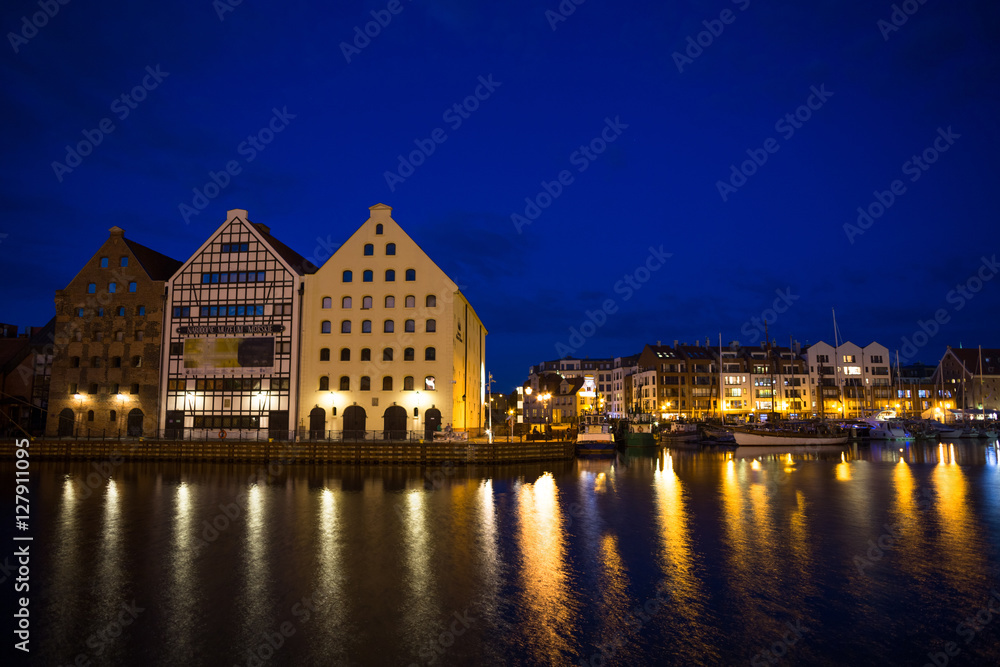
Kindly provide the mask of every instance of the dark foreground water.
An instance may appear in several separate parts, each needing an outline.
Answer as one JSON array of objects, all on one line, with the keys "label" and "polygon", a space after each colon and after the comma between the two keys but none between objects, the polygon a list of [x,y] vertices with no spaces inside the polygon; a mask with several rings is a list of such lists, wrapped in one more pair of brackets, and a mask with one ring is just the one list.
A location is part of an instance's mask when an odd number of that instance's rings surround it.
[{"label": "dark foreground water", "polygon": [[[995,444],[955,444],[794,452],[667,450],[652,456],[500,468],[274,467],[272,477],[255,465],[101,464],[110,481],[90,463],[32,463],[31,664],[45,665],[592,664],[1000,665],[1000,592],[991,604],[991,591],[1000,589],[1000,471]],[[5,515],[1,553],[11,553],[13,465],[0,464]],[[4,613],[5,652],[13,644],[11,615]],[[5,600],[12,598],[13,575],[2,583]]]}]

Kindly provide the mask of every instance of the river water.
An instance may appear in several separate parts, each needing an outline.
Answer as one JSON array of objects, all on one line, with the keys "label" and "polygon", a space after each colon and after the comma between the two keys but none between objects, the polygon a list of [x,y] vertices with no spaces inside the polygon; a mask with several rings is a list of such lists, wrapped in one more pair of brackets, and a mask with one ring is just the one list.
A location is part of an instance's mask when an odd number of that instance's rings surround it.
[{"label": "river water", "polygon": [[[1000,592],[990,608],[991,591],[1000,591],[1000,474],[995,443],[776,450],[698,451],[675,449],[602,461],[579,461],[494,468],[438,467],[259,466],[188,463],[32,462],[31,663],[42,665],[401,665],[670,664],[753,665],[1000,664]],[[4,504],[13,496],[13,464],[0,464]],[[5,527],[0,536],[9,546],[12,528]],[[13,577],[1,584],[9,601]]]}]

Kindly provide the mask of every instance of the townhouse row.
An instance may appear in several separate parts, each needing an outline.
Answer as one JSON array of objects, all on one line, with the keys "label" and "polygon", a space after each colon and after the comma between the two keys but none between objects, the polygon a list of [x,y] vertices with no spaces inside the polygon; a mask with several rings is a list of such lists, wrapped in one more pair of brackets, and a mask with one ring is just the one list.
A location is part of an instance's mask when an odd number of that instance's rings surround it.
[{"label": "townhouse row", "polygon": [[368,219],[318,268],[272,235],[268,226],[249,221],[246,209],[229,210],[226,221],[183,263],[126,238],[123,230],[114,226],[105,242],[66,288],[56,293],[56,329],[46,432],[50,436],[90,435],[175,438],[324,439],[341,435],[401,438],[418,431],[428,435],[448,423],[458,432],[480,433],[484,424],[485,326],[458,287],[392,218],[389,205],[370,206]]},{"label": "townhouse row", "polygon": [[849,341],[833,345],[822,341],[805,347],[791,340],[789,347],[762,344],[758,347],[744,347],[733,341],[726,347],[712,346],[706,339],[705,344],[646,345],[638,355],[598,359],[566,358],[543,362],[530,368],[528,379],[518,391],[518,409],[527,423],[572,423],[583,411],[604,410],[612,417],[624,417],[631,413],[651,413],[663,419],[753,418],[772,413],[788,419],[858,417],[891,408],[901,415],[951,420],[964,414],[995,415],[1000,406],[1000,349],[948,348],[936,368],[918,364],[897,368],[887,347],[875,342],[862,347]]}]

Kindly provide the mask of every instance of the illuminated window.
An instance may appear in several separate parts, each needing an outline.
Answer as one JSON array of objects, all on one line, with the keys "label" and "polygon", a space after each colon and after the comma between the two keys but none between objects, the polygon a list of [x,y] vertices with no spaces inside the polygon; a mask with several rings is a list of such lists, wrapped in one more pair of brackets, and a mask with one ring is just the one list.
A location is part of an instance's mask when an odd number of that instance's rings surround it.
[{"label": "illuminated window", "polygon": [[329,391],[329,376],[322,376],[319,380],[319,391]]},{"label": "illuminated window", "polygon": [[437,388],[435,386],[436,384],[434,375],[425,377],[424,388],[427,391],[433,391]]}]

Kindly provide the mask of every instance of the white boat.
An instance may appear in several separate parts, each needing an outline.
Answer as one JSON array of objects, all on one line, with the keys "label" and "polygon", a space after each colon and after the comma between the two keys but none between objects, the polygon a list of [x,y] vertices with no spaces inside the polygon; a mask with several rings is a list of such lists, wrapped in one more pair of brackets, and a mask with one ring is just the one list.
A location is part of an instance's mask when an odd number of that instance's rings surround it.
[{"label": "white boat", "polygon": [[873,440],[903,440],[912,439],[912,435],[899,420],[895,419],[897,413],[893,410],[882,410],[874,417],[866,418],[861,420],[870,425],[869,438]]},{"label": "white boat", "polygon": [[822,433],[807,431],[798,431],[783,429],[732,429],[737,445],[742,446],[783,446],[806,445],[842,445],[848,442],[849,434],[840,432]]},{"label": "white boat", "polygon": [[615,450],[614,437],[605,414],[587,414],[580,417],[579,422],[579,428],[576,441],[577,453],[581,455],[588,455],[609,456],[614,454]]}]

